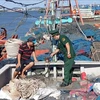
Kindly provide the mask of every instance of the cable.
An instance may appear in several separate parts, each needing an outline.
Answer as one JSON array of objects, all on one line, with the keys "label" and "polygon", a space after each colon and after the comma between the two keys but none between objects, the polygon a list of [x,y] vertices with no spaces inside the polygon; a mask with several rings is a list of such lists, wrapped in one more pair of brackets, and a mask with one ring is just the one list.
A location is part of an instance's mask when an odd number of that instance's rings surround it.
[{"label": "cable", "polygon": [[26,21],[27,18],[24,14],[24,16],[19,23],[15,29],[14,32],[16,32],[21,25]]},{"label": "cable", "polygon": [[34,17],[32,18],[37,18],[38,20],[38,18],[34,16],[29,14],[26,9],[25,13],[24,11],[19,11],[21,12],[11,9],[12,8],[8,8],[4,6],[0,5],[2,8],[5,8],[14,12],[16,12],[24,14],[27,16]]},{"label": "cable", "polygon": [[19,4],[25,7],[28,6],[36,5],[41,3],[45,1],[46,0],[43,0],[39,2],[31,4],[25,4],[13,1],[14,0],[6,0],[4,1],[11,2],[17,4]]},{"label": "cable", "polygon": [[75,21],[79,29],[85,38],[86,39],[87,39],[86,35],[84,33],[81,28],[76,19],[76,18],[75,16]]}]

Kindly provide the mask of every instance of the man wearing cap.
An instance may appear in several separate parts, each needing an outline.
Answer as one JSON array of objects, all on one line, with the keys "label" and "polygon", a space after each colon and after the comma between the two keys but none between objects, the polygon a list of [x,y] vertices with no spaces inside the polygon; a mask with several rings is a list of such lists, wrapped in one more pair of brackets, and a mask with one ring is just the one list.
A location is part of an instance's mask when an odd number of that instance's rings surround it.
[{"label": "man wearing cap", "polygon": [[72,80],[72,67],[74,63],[75,54],[74,50],[72,46],[72,44],[68,37],[64,35],[60,35],[58,30],[54,30],[49,32],[55,40],[58,40],[57,48],[52,54],[51,52],[51,57],[55,55],[56,53],[61,52],[62,52],[62,53],[64,56],[64,78],[62,84],[60,85],[61,87],[65,86],[69,86],[67,85],[71,84]]},{"label": "man wearing cap", "polygon": [[[16,66],[16,69],[14,73],[13,78],[17,77],[17,75],[19,75],[20,72],[20,76],[23,78],[25,78],[25,72],[28,70],[35,64],[34,61],[37,62],[37,59],[35,55],[35,49],[34,45],[36,42],[35,38],[31,37],[27,40],[28,41],[24,43],[19,47],[18,58],[17,57],[18,62]],[[33,62],[31,59],[31,54],[33,56],[34,60]]]}]

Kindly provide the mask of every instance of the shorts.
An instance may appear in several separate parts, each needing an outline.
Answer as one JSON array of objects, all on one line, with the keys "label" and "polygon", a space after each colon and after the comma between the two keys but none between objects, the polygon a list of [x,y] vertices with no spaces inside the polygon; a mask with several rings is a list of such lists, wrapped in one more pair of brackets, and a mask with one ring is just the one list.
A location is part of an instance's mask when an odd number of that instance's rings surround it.
[{"label": "shorts", "polygon": [[29,59],[27,60],[21,60],[21,66],[19,66],[19,67],[15,69],[15,71],[19,72],[23,72],[22,71],[25,67],[25,65],[27,65],[31,62],[33,62],[33,60]]}]

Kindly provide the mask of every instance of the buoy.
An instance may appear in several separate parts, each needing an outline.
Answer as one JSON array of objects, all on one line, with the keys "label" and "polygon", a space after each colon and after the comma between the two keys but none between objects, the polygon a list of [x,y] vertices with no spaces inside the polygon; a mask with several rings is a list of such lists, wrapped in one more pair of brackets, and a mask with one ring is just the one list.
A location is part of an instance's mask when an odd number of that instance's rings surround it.
[{"label": "buoy", "polygon": [[77,78],[76,77],[72,77],[72,82],[78,81],[77,80]]},{"label": "buoy", "polygon": [[71,12],[74,14],[76,14],[76,9],[75,9]]},{"label": "buoy", "polygon": [[82,80],[86,80],[87,79],[86,74],[84,67],[81,67],[81,78]]}]

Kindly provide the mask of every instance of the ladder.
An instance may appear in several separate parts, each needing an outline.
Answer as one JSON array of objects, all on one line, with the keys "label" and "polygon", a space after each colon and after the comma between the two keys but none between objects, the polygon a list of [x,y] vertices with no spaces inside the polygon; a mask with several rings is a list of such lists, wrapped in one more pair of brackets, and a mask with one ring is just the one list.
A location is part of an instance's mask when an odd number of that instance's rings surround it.
[{"label": "ladder", "polygon": [[[80,10],[78,4],[78,0],[74,0],[75,2],[76,7],[77,11],[77,13],[73,13],[73,8],[72,7],[71,0],[48,0],[47,5],[46,11],[46,15],[44,16],[48,17],[50,15],[48,15],[50,10],[52,11],[52,15],[55,15],[55,10],[56,12],[57,8],[60,8],[58,9],[62,11],[62,9],[69,9],[69,13],[67,14],[60,14],[60,17],[69,16],[71,17],[76,16],[75,19],[76,21],[76,17],[80,16],[79,17],[82,24],[83,26],[84,24]],[[65,3],[67,4],[64,4],[68,6],[60,5],[62,6],[59,6],[60,2],[69,2],[67,3],[69,4]],[[51,7],[55,9],[50,9],[50,5],[53,6]]]}]

